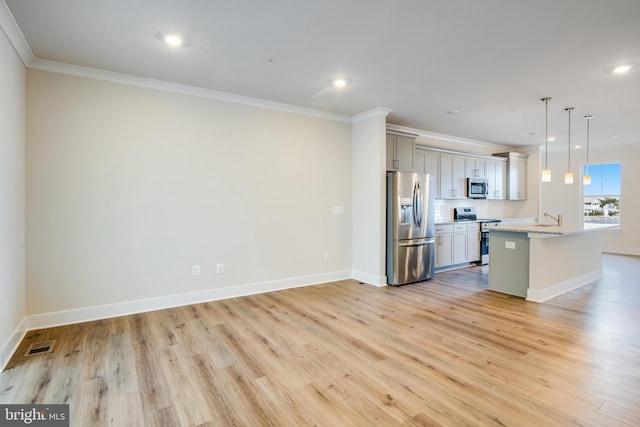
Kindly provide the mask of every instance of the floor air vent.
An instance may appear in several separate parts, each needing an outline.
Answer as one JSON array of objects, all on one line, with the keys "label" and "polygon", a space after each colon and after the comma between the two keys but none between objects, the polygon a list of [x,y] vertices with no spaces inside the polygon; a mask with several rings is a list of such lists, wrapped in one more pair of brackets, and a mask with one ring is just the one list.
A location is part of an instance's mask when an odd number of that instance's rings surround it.
[{"label": "floor air vent", "polygon": [[34,343],[30,345],[25,354],[25,356],[30,356],[40,354],[51,353],[55,344],[55,340],[43,342],[38,343]]}]

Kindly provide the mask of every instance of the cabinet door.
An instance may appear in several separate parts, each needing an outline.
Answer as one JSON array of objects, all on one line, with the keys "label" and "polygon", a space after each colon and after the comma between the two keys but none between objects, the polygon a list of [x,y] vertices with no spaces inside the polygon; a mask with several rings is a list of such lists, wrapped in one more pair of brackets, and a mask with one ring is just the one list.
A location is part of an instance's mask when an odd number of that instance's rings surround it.
[{"label": "cabinet door", "polygon": [[415,150],[414,154],[413,167],[413,172],[420,173],[426,173],[426,168],[425,170],[426,162],[426,155],[425,151],[421,150]]},{"label": "cabinet door", "polygon": [[387,171],[392,171],[397,170],[396,165],[396,157],[395,148],[396,136],[387,134],[386,137],[386,167]]},{"label": "cabinet door", "polygon": [[454,190],[454,198],[458,199],[462,199],[466,198],[466,156],[453,155],[453,175],[452,177],[453,181],[452,185]]},{"label": "cabinet door", "polygon": [[524,200],[527,198],[526,185],[527,163],[527,159],[522,157],[514,156],[509,157],[508,174],[508,199],[513,200]]},{"label": "cabinet door", "polygon": [[414,167],[414,138],[399,135],[387,134],[386,137],[386,167],[388,171],[392,171],[396,170],[401,171],[412,172]]},{"label": "cabinet door", "polygon": [[518,157],[516,161],[518,182],[517,183],[517,191],[516,195],[517,199],[521,200],[525,200],[527,197],[527,159],[525,158]]},{"label": "cabinet door", "polygon": [[487,159],[472,157],[467,157],[467,177],[475,177],[484,178],[488,176],[487,169]]},{"label": "cabinet door", "polygon": [[467,262],[467,242],[468,244],[467,232],[459,231],[454,232],[453,241],[453,264],[459,264]]},{"label": "cabinet door", "polygon": [[448,266],[453,264],[453,233],[447,233],[445,234],[436,234],[436,245],[435,267],[439,267]]},{"label": "cabinet door", "polygon": [[414,145],[415,139],[398,135],[396,137],[396,146],[395,148],[397,164],[397,169],[401,171],[412,172],[414,165]]},{"label": "cabinet door", "polygon": [[505,199],[506,183],[505,179],[506,173],[506,162],[497,160],[487,160],[487,176],[489,189],[487,198],[501,200]]},{"label": "cabinet door", "polygon": [[440,187],[440,152],[432,151],[425,151],[425,173],[430,174],[434,180],[435,196],[436,200],[441,198]]},{"label": "cabinet door", "polygon": [[467,234],[467,258],[468,262],[475,262],[480,260],[480,239],[481,235],[480,231],[469,231]]},{"label": "cabinet door", "polygon": [[440,160],[440,193],[442,199],[450,199],[454,198],[453,184],[453,155],[444,153],[441,153]]},{"label": "cabinet door", "polygon": [[466,157],[447,153],[441,153],[440,158],[440,194],[442,199],[460,199],[466,197]]}]

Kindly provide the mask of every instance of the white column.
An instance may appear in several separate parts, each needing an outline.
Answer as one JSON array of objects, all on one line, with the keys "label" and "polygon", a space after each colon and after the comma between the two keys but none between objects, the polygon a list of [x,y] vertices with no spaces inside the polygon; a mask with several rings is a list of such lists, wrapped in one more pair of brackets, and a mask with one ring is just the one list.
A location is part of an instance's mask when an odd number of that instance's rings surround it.
[{"label": "white column", "polygon": [[355,279],[377,286],[385,286],[387,282],[385,272],[385,260],[386,186],[385,182],[386,164],[386,116],[392,110],[381,108],[377,108],[353,117],[353,172],[352,183],[353,187],[352,264],[352,275]]}]

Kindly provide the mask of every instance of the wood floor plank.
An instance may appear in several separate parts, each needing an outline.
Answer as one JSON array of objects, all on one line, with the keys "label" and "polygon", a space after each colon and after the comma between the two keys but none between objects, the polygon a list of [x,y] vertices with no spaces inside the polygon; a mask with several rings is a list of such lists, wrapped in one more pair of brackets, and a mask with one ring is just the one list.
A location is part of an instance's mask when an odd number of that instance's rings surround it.
[{"label": "wood floor plank", "polygon": [[[347,280],[29,332],[0,378],[0,403],[69,403],[73,425],[92,426],[396,426],[640,426],[640,292],[635,279],[640,268],[640,258],[605,256],[604,278],[542,304],[486,290],[487,267],[476,267],[437,274],[433,280],[407,286],[378,288]],[[24,357],[28,344],[56,339],[53,353]]]}]

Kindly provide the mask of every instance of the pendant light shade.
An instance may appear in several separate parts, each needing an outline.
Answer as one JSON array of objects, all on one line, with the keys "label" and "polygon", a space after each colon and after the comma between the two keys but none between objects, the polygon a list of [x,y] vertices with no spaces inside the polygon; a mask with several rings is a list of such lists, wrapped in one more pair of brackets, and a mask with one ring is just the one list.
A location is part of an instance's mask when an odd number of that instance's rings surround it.
[{"label": "pendant light shade", "polygon": [[564,184],[573,184],[573,174],[571,171],[571,112],[575,107],[569,107],[564,109],[568,112],[569,121],[568,128],[568,166],[567,171],[564,176]]},{"label": "pendant light shade", "polygon": [[548,103],[551,97],[545,97],[540,100],[545,102],[545,167],[542,171],[542,182],[551,182],[551,171],[548,167]]},{"label": "pendant light shade", "polygon": [[586,172],[584,176],[583,177],[583,185],[590,185],[591,183],[591,177],[589,174],[589,152],[590,130],[590,120],[595,116],[591,115],[587,115],[583,117],[587,120],[587,155]]},{"label": "pendant light shade", "polygon": [[564,183],[567,184],[573,184],[573,173],[571,172],[566,172],[564,176]]}]

